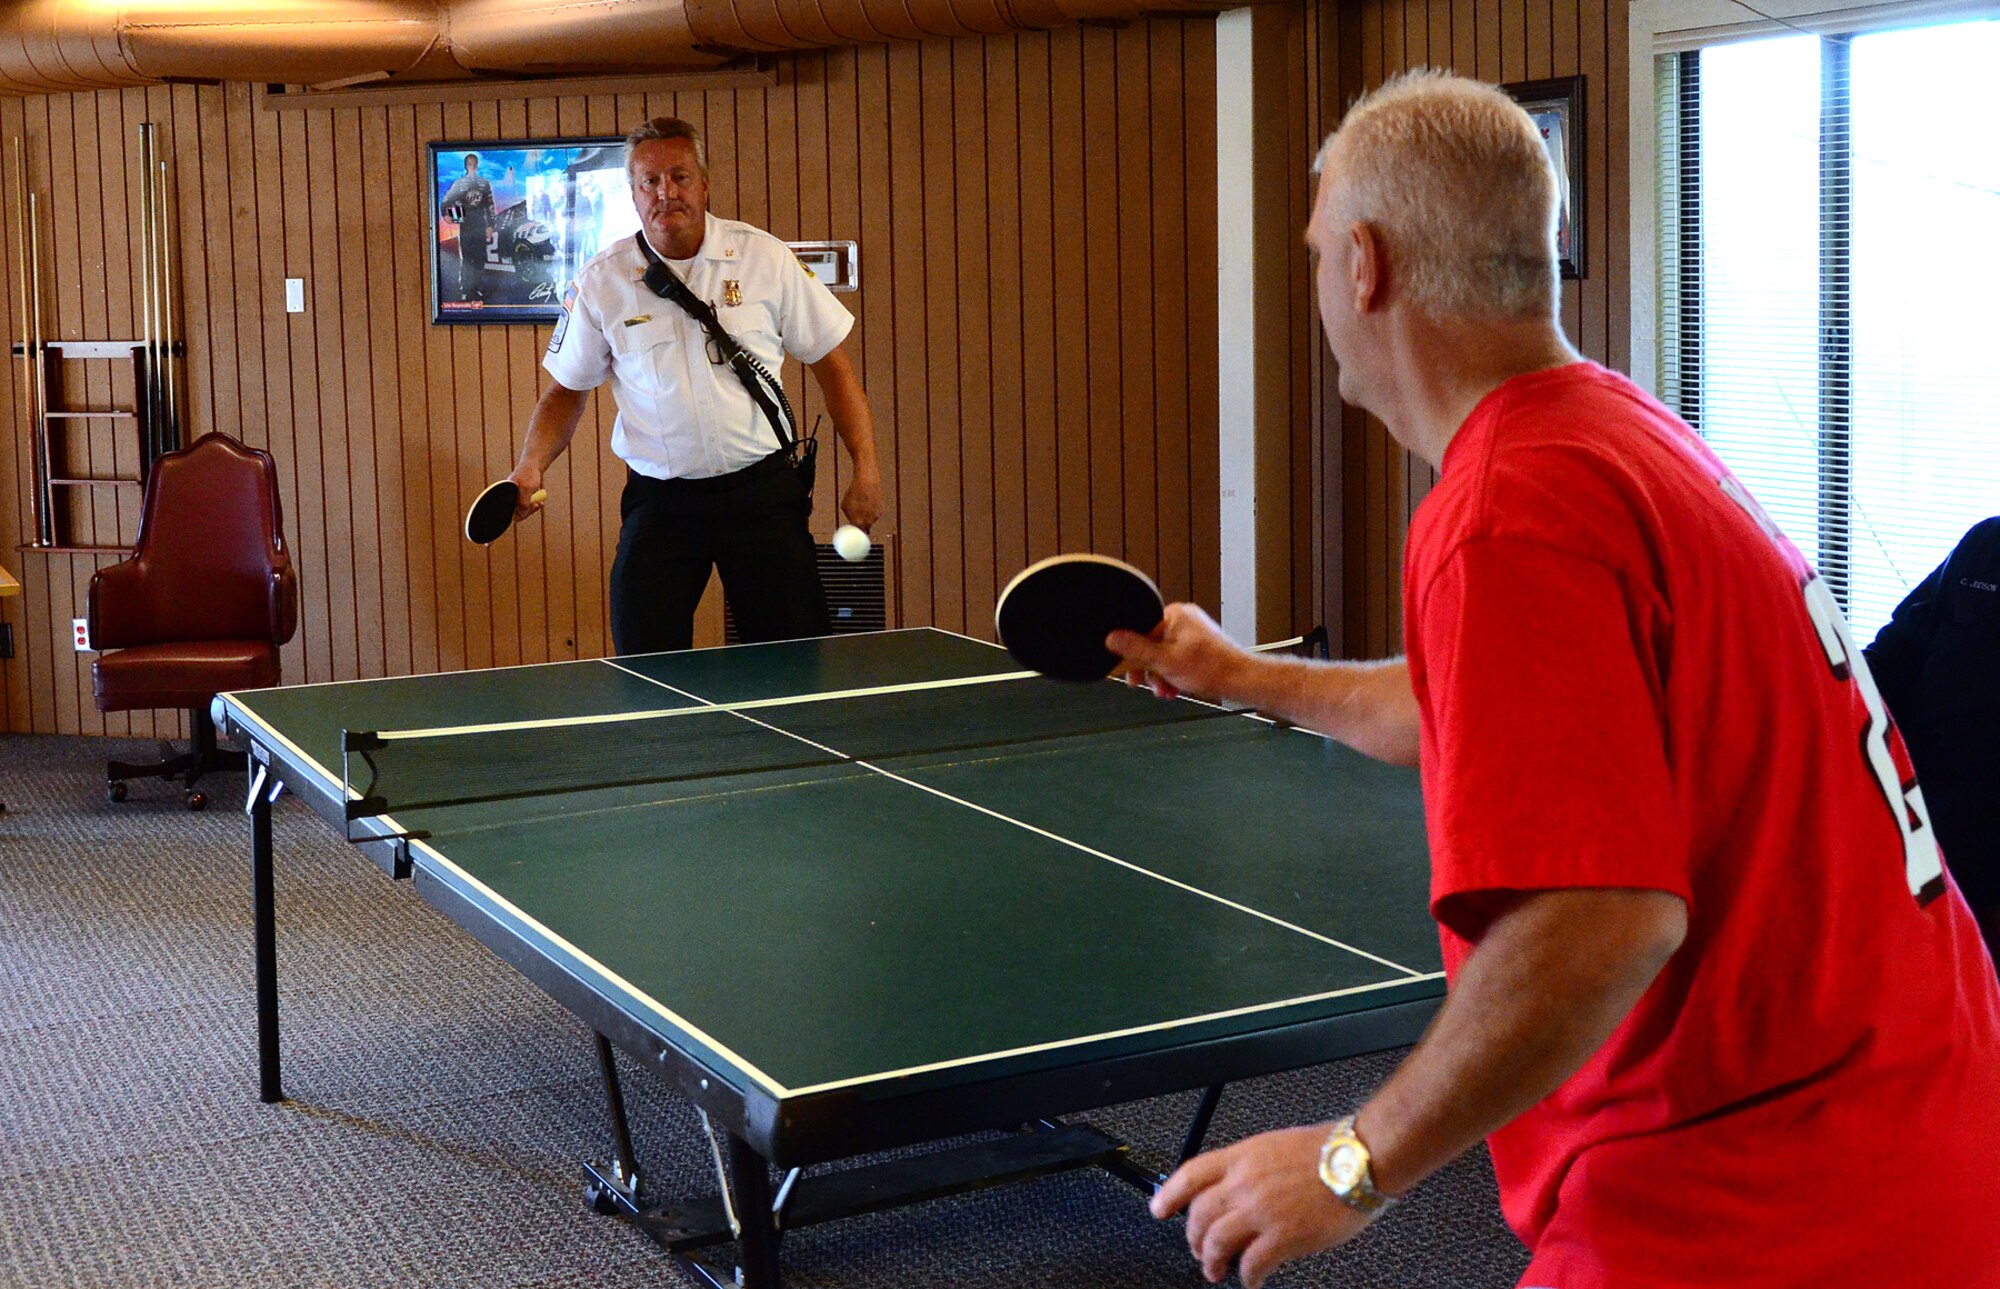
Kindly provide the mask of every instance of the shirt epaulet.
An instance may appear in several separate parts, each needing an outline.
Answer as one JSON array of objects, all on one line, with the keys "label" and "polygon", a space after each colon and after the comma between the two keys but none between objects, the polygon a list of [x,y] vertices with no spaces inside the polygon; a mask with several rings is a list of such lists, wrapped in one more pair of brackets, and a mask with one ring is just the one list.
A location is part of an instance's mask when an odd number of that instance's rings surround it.
[{"label": "shirt epaulet", "polygon": [[731,233],[737,236],[739,249],[747,252],[753,244],[761,240],[770,243],[788,258],[792,255],[789,244],[770,231],[741,221],[722,221]]},{"label": "shirt epaulet", "polygon": [[612,259],[626,253],[635,252],[631,236],[627,235],[600,249],[587,260],[577,271],[575,280],[580,282],[586,275]]}]

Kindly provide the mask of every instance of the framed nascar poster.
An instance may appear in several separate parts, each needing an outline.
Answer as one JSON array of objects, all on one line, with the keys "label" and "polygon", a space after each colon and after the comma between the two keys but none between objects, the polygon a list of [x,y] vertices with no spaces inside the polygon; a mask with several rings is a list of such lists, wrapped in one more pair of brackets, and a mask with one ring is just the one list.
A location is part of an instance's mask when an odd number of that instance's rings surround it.
[{"label": "framed nascar poster", "polygon": [[1584,82],[1583,76],[1502,85],[1502,89],[1528,112],[1542,139],[1557,178],[1561,201],[1557,234],[1560,276],[1565,279],[1580,279],[1586,276],[1584,245],[1585,178],[1583,160],[1585,153],[1583,100]]},{"label": "framed nascar poster", "polygon": [[583,264],[602,247],[639,227],[624,167],[622,138],[573,140],[433,142],[429,145],[432,235],[432,323],[550,323],[562,315],[562,295]]}]

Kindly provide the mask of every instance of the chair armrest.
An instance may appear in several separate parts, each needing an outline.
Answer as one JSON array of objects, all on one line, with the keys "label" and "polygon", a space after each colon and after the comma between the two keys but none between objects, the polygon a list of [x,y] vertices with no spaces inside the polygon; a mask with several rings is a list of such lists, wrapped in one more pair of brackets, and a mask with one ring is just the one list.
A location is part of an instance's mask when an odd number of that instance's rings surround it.
[{"label": "chair armrest", "polygon": [[271,576],[269,582],[269,618],[272,644],[282,645],[289,642],[297,631],[298,580],[288,554],[281,551],[274,556]]},{"label": "chair armrest", "polygon": [[87,595],[88,630],[92,649],[100,650],[152,643],[152,634],[148,627],[154,616],[148,580],[136,560],[127,560],[99,570],[92,576]]}]

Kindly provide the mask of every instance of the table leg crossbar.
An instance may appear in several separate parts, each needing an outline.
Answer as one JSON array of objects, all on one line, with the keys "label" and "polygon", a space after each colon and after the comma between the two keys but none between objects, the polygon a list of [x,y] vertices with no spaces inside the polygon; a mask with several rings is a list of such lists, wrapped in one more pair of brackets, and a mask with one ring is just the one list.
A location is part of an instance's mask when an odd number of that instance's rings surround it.
[{"label": "table leg crossbar", "polygon": [[[610,1164],[585,1162],[586,1200],[600,1213],[619,1217],[639,1227],[711,1289],[777,1289],[782,1283],[777,1254],[784,1230],[877,1212],[1086,1167],[1100,1167],[1150,1196],[1165,1182],[1165,1174],[1135,1163],[1126,1144],[1099,1130],[1050,1119],[1036,1120],[1019,1132],[913,1157],[896,1159],[809,1176],[792,1169],[774,1201],[768,1162],[734,1133],[719,1133],[719,1194],[664,1205],[645,1207],[639,1192],[639,1175],[611,1044],[600,1034],[595,1038],[613,1127],[615,1158]],[[1198,1154],[1223,1088],[1218,1085],[1205,1090],[1187,1132],[1178,1163]],[[739,1261],[732,1275],[696,1259],[695,1254],[735,1242]]]},{"label": "table leg crossbar", "polygon": [[[595,1046],[613,1132],[614,1158],[609,1164],[586,1163],[586,1199],[597,1211],[635,1223],[712,1289],[777,1289],[782,1284],[777,1252],[783,1230],[894,1208],[1085,1167],[1101,1167],[1150,1196],[1167,1176],[1134,1162],[1126,1144],[1096,1129],[1045,1118],[1026,1125],[1022,1131],[916,1157],[896,1159],[807,1177],[795,1168],[774,1197],[767,1160],[733,1133],[714,1134],[720,1186],[717,1195],[669,1206],[645,1207],[614,1050],[606,1036],[596,1034]],[[284,786],[265,761],[253,761],[244,809],[251,822],[254,949],[260,1062],[260,1098],[267,1103],[284,1100],[280,1071],[271,811]],[[1222,1092],[1220,1084],[1205,1090],[1187,1131],[1178,1163],[1198,1154]],[[693,1258],[696,1251],[735,1242],[739,1262],[730,1278]]]}]

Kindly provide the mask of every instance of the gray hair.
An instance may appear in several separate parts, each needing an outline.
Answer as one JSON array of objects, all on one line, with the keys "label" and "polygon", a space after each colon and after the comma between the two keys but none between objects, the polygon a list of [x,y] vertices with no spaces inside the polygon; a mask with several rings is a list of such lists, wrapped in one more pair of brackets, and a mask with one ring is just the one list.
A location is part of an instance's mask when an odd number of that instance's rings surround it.
[{"label": "gray hair", "polygon": [[662,116],[649,119],[632,128],[625,137],[624,150],[625,167],[629,174],[634,150],[641,143],[652,140],[685,139],[693,145],[698,166],[706,176],[706,149],[699,130],[688,121],[675,117]]},{"label": "gray hair", "polygon": [[1526,112],[1495,87],[1428,68],[1401,73],[1355,103],[1314,159],[1313,172],[1333,186],[1331,211],[1340,221],[1369,223],[1384,241],[1412,303],[1434,315],[1488,317],[1553,316],[1558,292],[1555,238],[1559,194],[1554,170],[1538,132]]}]

